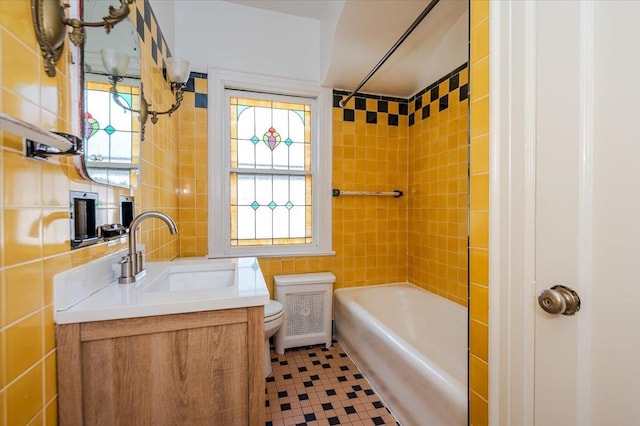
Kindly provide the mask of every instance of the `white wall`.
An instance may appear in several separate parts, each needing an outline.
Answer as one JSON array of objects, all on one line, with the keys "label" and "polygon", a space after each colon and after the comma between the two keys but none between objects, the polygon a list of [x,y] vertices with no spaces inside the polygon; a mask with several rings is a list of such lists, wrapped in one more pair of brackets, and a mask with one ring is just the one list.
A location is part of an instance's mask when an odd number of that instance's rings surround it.
[{"label": "white wall", "polygon": [[175,53],[175,17],[176,11],[175,0],[148,0],[165,39],[172,54],[178,56]]},{"label": "white wall", "polygon": [[182,0],[176,4],[175,23],[175,39],[176,47],[174,54],[192,62],[192,71],[207,73],[210,66],[237,71],[257,73],[281,77],[320,82],[321,77],[320,42],[320,20],[278,13],[221,1]]},{"label": "white wall", "polygon": [[344,6],[345,1],[334,1],[327,4],[328,16],[321,20],[320,21],[320,52],[321,78],[324,84],[330,64],[335,34],[339,18]]}]

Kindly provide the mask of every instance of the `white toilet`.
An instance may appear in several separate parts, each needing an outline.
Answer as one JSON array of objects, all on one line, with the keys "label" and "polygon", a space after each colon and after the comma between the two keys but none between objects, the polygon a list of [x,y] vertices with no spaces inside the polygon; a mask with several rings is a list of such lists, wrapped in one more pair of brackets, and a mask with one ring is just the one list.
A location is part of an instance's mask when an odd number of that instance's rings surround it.
[{"label": "white toilet", "polygon": [[271,374],[272,370],[270,351],[269,338],[273,336],[283,324],[284,320],[284,316],[283,305],[279,302],[271,299],[265,306],[264,312],[265,318],[264,320],[265,324],[265,377],[267,377]]}]

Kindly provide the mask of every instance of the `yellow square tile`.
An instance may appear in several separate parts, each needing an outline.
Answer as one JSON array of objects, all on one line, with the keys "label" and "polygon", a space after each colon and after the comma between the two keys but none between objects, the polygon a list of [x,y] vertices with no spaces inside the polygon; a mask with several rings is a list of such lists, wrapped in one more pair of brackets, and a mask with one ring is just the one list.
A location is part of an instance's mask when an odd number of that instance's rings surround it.
[{"label": "yellow square tile", "polygon": [[469,408],[470,412],[470,426],[489,426],[488,413],[488,402],[480,397],[476,392],[470,392]]},{"label": "yellow square tile", "polygon": [[469,324],[470,353],[476,356],[483,361],[488,362],[488,326],[472,319]]},{"label": "yellow square tile", "polygon": [[10,250],[3,250],[4,265],[9,266],[24,262],[37,259],[42,256],[41,221],[41,210],[36,208],[10,209],[5,208],[3,212],[4,216],[2,234],[4,238],[4,247],[11,248]]},{"label": "yellow square tile", "polygon": [[[69,250],[70,241],[69,218],[69,213],[67,209],[63,210],[55,209],[43,209],[42,225],[43,229],[42,233],[43,237],[43,255],[46,256],[63,253]],[[107,220],[102,223],[115,223],[115,220]]]},{"label": "yellow square tile", "polygon": [[469,67],[467,66],[466,68],[459,72],[459,85],[461,86],[468,83],[469,79]]},{"label": "yellow square tile", "polygon": [[[30,99],[37,104],[39,103],[39,80],[40,66],[39,59],[35,51],[31,50],[11,34],[3,31],[1,39],[1,56],[3,69],[1,74],[2,80],[2,87],[11,91],[26,99]],[[28,25],[29,30],[33,31],[33,25]]]},{"label": "yellow square tile", "polygon": [[441,97],[449,93],[449,80],[447,80],[439,84],[439,97]]},{"label": "yellow square tile", "polygon": [[472,65],[489,55],[489,20],[484,20],[471,29],[470,58],[470,64]]},{"label": "yellow square tile", "polygon": [[[64,132],[68,132],[72,129],[62,127],[66,121],[67,117],[65,92],[68,90],[69,82],[66,76],[63,72],[57,72],[55,77],[49,77],[46,72],[43,66],[38,68],[40,85],[39,89],[40,93],[40,106],[54,116],[49,122],[42,121],[39,125],[47,129],[53,129]],[[66,68],[59,68],[63,66],[59,61],[57,69],[66,70]],[[56,123],[55,119],[61,119]]]},{"label": "yellow square tile", "polygon": [[470,152],[471,157],[470,160],[470,175],[485,174],[489,172],[489,135],[485,135],[480,137],[475,138],[471,141]]},{"label": "yellow square tile", "polygon": [[476,392],[482,399],[488,400],[488,365],[489,364],[472,355],[469,358],[469,374],[471,391]]},{"label": "yellow square tile", "polygon": [[3,1],[0,10],[0,26],[4,27],[9,33],[18,38],[24,43],[34,49],[38,46],[33,28],[31,8],[30,2],[18,1]]},{"label": "yellow square tile", "polygon": [[488,211],[470,211],[470,246],[478,248],[488,248],[489,230],[489,215]]},{"label": "yellow square tile", "polygon": [[377,110],[377,100],[368,98],[366,100],[366,110],[368,111],[372,111],[376,112]]},{"label": "yellow square tile", "polygon": [[181,106],[178,111],[179,123],[178,125],[180,134],[194,134],[195,107],[195,96],[194,99],[194,103],[183,102]]},{"label": "yellow square tile", "polygon": [[6,363],[7,382],[10,382],[22,374],[42,357],[43,354],[42,341],[43,332],[42,327],[42,313],[39,312],[9,326],[6,331],[6,352],[7,350]]},{"label": "yellow square tile", "polygon": [[42,162],[41,167],[42,206],[55,206],[68,208],[69,202],[69,182],[65,167],[51,162]]},{"label": "yellow square tile", "polygon": [[479,175],[472,175],[470,179],[470,210],[488,210],[489,206],[489,179],[488,174],[481,174]]},{"label": "yellow square tile", "polygon": [[472,101],[470,105],[470,129],[469,129],[471,138],[473,138],[487,134],[489,131],[489,96],[476,100],[475,96],[472,92]]},{"label": "yellow square tile", "polygon": [[469,86],[475,100],[489,95],[489,58],[486,57],[473,64],[470,73],[471,80]]},{"label": "yellow square tile", "polygon": [[42,190],[41,179],[41,167],[40,162],[34,162],[34,160],[26,158],[22,153],[17,152],[5,151],[2,157],[2,197],[3,205],[7,207],[16,207],[39,206],[41,203]]},{"label": "yellow square tile", "polygon": [[45,403],[47,403],[55,397],[57,393],[57,379],[56,352],[52,351],[44,360],[45,374],[45,381],[44,385],[45,393]]},{"label": "yellow square tile", "polygon": [[6,269],[2,272],[5,288],[4,297],[2,302],[5,306],[6,324],[14,322],[23,317],[33,313],[42,307],[43,299],[43,279],[42,262],[37,261]]},{"label": "yellow square tile", "polygon": [[45,421],[47,426],[51,425],[55,426],[57,425],[58,415],[57,396],[45,407]]},{"label": "yellow square tile", "polygon": [[200,133],[206,141],[207,134],[206,130],[208,129],[208,113],[209,115],[208,109],[202,108],[195,108],[194,114],[194,118],[198,127]]},{"label": "yellow square tile", "polygon": [[471,20],[470,24],[471,28],[473,28],[478,25],[481,21],[489,17],[489,0],[470,0],[470,16]]},{"label": "yellow square tile", "polygon": [[[355,107],[355,98],[352,97],[343,107],[343,108],[348,109],[354,109]],[[345,96],[343,96],[343,101],[345,98]]]},{"label": "yellow square tile", "polygon": [[183,101],[183,105],[186,107],[195,109],[195,93],[191,92],[185,92],[184,94]]},{"label": "yellow square tile", "polygon": [[42,398],[43,394],[42,371],[42,364],[38,363],[35,367],[30,370],[23,376],[8,387],[6,396],[8,409],[7,412],[7,423],[10,425],[25,425],[43,409]]},{"label": "yellow square tile", "polygon": [[204,94],[208,93],[208,81],[207,79],[199,78],[194,78],[194,83],[195,91],[198,93],[204,93]]},{"label": "yellow square tile", "polygon": [[484,324],[488,324],[488,315],[489,311],[488,306],[488,288],[474,284],[469,285],[470,291],[470,298],[471,300],[469,310],[470,318]]},{"label": "yellow square tile", "polygon": [[469,250],[470,256],[470,272],[469,270],[470,281],[473,283],[484,286],[488,286],[488,250],[484,249],[475,249],[473,248]]}]

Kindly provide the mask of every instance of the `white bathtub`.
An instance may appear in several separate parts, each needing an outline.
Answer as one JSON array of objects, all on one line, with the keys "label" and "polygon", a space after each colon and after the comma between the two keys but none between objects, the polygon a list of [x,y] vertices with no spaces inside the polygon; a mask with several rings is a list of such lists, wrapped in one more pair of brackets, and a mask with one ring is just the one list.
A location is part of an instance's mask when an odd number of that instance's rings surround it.
[{"label": "white bathtub", "polygon": [[336,290],[334,294],[334,315],[337,339],[402,425],[434,426],[457,425],[467,425],[467,309],[459,305],[410,284],[403,283],[343,289]]}]

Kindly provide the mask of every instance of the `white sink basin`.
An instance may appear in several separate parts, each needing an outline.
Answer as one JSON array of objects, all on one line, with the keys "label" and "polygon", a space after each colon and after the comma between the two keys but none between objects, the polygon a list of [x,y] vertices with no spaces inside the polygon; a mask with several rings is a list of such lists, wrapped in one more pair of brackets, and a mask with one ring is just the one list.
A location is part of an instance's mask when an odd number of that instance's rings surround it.
[{"label": "white sink basin", "polygon": [[187,262],[181,263],[177,262],[169,266],[146,286],[142,293],[167,292],[182,292],[207,291],[233,288],[236,284],[236,265],[231,262],[219,262],[213,261],[197,262]]},{"label": "white sink basin", "polygon": [[54,276],[54,298],[55,320],[57,324],[64,324],[162,315],[166,315],[261,306],[268,302],[270,296],[256,258],[181,258],[170,261],[146,262],[146,275],[134,284],[118,284],[117,277],[120,271],[118,263],[124,254],[124,250]]}]

